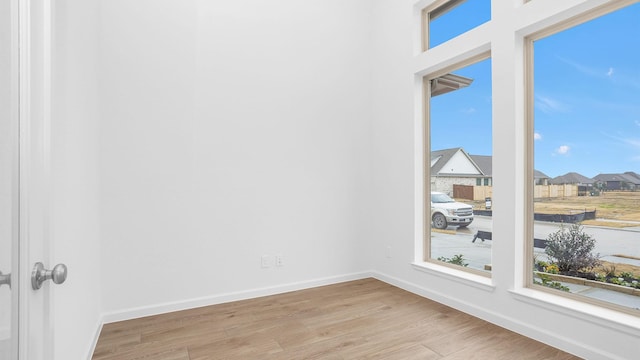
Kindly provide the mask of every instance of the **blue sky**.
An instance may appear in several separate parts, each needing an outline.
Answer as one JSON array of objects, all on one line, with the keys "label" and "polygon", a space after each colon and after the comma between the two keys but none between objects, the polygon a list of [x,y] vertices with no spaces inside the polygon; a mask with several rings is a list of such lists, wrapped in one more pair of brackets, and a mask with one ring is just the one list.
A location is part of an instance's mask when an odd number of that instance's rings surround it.
[{"label": "blue sky", "polygon": [[[534,46],[535,168],[553,177],[574,171],[589,177],[602,173],[640,172],[640,4],[636,4],[613,13],[537,41]],[[453,72],[475,79],[469,88],[432,98],[432,146],[433,150],[460,146],[472,154],[491,155],[491,68],[490,59]],[[438,32],[440,38],[432,38],[432,44],[442,42],[442,38],[450,38],[487,20],[488,1],[469,1],[457,9],[435,21],[431,28],[432,33]],[[467,19],[477,17],[485,20],[466,23],[454,22],[457,28],[449,28],[447,17],[451,14]],[[475,8],[480,4],[485,4],[483,9]]]}]

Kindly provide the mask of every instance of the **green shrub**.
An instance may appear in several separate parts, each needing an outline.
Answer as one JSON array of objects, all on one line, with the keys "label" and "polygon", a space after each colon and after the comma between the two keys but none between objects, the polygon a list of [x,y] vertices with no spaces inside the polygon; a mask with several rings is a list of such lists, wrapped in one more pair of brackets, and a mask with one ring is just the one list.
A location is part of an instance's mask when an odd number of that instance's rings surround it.
[{"label": "green shrub", "polygon": [[462,266],[467,267],[469,264],[465,262],[465,261],[462,254],[457,254],[459,255],[455,255],[451,258],[442,257],[438,257],[437,260],[453,264]]},{"label": "green shrub", "polygon": [[599,254],[592,254],[596,241],[594,238],[584,232],[582,226],[578,224],[573,224],[569,227],[562,226],[559,230],[549,235],[547,239],[548,240],[545,252],[550,258],[554,259],[561,273],[576,272],[585,269],[592,269],[600,264],[599,258]]}]

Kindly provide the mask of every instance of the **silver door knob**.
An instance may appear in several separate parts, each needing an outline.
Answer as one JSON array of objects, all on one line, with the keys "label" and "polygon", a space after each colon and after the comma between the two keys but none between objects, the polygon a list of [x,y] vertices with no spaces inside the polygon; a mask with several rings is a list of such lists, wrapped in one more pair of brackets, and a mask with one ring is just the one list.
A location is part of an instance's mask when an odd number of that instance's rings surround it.
[{"label": "silver door knob", "polygon": [[35,264],[32,274],[31,280],[33,289],[37,290],[41,288],[43,282],[47,280],[52,280],[56,284],[62,284],[66,280],[67,276],[67,269],[66,265],[62,264],[58,264],[51,270],[46,270],[41,262]]},{"label": "silver door knob", "polygon": [[11,287],[11,274],[2,274],[1,270],[0,272],[0,286],[4,285],[8,285],[10,289]]}]

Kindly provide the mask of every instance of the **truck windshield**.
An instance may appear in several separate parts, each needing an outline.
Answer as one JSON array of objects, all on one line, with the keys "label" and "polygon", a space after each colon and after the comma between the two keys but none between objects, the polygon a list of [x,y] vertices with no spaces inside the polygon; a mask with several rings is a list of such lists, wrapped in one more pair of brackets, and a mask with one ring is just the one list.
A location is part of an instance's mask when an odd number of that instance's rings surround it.
[{"label": "truck windshield", "polygon": [[440,194],[431,194],[431,202],[436,203],[444,203],[455,202],[454,200],[447,195],[445,194]]}]

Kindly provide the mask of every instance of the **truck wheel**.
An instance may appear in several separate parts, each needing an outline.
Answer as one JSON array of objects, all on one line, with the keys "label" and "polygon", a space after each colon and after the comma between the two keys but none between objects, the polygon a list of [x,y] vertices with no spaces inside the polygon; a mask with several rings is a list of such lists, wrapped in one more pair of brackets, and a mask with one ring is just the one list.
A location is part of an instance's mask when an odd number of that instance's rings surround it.
[{"label": "truck wheel", "polygon": [[439,213],[435,213],[437,214],[434,214],[432,220],[433,220],[433,224],[436,229],[446,229],[448,225],[446,219],[444,215]]}]

